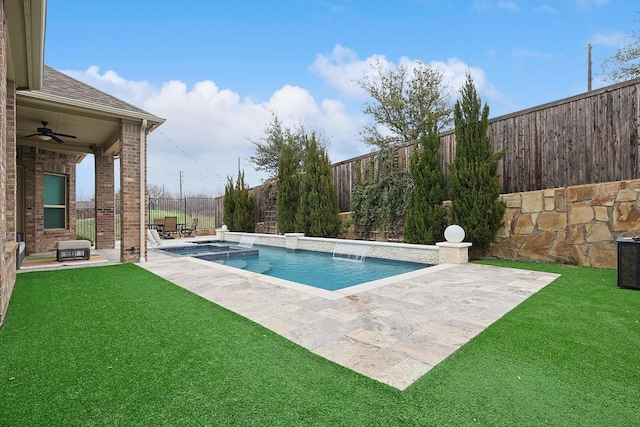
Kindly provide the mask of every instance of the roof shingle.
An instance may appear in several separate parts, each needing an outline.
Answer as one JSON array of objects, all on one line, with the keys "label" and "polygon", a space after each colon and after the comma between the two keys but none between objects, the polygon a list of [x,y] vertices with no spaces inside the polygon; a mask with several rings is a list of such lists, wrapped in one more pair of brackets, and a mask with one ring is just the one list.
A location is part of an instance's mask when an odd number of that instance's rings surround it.
[{"label": "roof shingle", "polygon": [[88,85],[45,65],[44,67],[43,86],[41,92],[77,101],[87,102],[101,106],[115,108],[127,111],[146,114],[151,114],[143,110]]}]

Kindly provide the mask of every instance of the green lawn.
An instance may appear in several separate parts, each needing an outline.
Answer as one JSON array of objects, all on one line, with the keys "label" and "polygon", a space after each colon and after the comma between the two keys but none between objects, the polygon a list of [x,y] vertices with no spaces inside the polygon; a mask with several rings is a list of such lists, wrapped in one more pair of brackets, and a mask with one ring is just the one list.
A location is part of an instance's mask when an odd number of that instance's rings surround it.
[{"label": "green lawn", "polygon": [[362,376],[315,355],[256,324],[180,288],[134,265],[130,265],[19,274],[4,328],[0,333],[0,425],[20,426],[51,425],[146,425],[321,426],[478,425],[487,426],[560,425],[635,426],[640,418],[637,400],[640,378],[640,292],[617,289],[615,270],[507,262],[490,262],[499,265],[557,272],[563,276],[502,318],[403,392]]}]

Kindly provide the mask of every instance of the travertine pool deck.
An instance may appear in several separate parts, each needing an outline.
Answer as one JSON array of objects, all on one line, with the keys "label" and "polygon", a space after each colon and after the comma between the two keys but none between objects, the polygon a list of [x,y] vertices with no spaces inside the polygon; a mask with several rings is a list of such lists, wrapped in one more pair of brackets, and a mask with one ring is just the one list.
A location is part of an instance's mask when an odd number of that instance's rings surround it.
[{"label": "travertine pool deck", "polygon": [[189,257],[170,256],[156,250],[149,250],[147,261],[140,266],[204,298],[254,321],[315,353],[332,361],[390,386],[403,390],[484,329],[520,303],[559,276],[554,274],[470,264],[455,265],[445,264],[368,285],[346,292],[323,291]]}]

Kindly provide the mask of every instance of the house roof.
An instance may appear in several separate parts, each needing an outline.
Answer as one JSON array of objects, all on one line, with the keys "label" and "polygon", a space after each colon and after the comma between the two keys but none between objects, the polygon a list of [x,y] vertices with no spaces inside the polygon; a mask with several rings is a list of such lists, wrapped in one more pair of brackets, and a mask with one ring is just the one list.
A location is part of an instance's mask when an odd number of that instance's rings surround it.
[{"label": "house roof", "polygon": [[[142,123],[146,121],[146,133],[151,132],[166,120],[161,118],[77,80],[48,66],[44,66],[42,90],[20,90],[16,91],[17,120],[16,133],[18,145],[35,146],[54,151],[77,153],[77,160],[81,161],[85,154],[94,152],[96,146],[102,147],[104,153],[118,155],[120,147],[120,129],[122,122]],[[40,141],[34,134],[38,127],[49,127],[55,133],[77,136],[74,138],[63,138],[64,144]]]},{"label": "house roof", "polygon": [[44,66],[44,80],[41,92],[62,98],[90,103],[100,106],[109,107],[140,114],[151,115],[143,110],[75,79],[49,66]]},{"label": "house roof", "polygon": [[6,43],[7,79],[14,82],[19,89],[39,90],[42,86],[42,69],[44,62],[44,47],[46,12],[46,0],[22,0],[20,1],[4,1],[2,5],[5,12],[5,21],[7,38]]}]

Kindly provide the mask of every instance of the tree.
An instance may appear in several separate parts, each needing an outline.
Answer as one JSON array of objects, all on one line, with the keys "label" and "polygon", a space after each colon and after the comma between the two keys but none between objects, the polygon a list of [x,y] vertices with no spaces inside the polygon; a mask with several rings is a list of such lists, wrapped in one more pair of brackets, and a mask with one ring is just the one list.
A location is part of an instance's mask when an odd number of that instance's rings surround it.
[{"label": "tree", "polygon": [[602,64],[602,69],[604,73],[608,74],[605,78],[610,81],[615,83],[640,77],[640,32],[632,31],[631,40],[628,44],[619,48],[615,54],[610,57],[605,59]]},{"label": "tree", "polygon": [[255,232],[256,218],[256,196],[250,193],[249,188],[245,185],[243,172],[239,172],[235,186],[232,178],[228,177],[227,185],[225,187],[225,195],[223,203],[223,221],[231,231],[251,232]]},{"label": "tree", "polygon": [[232,176],[227,176],[227,182],[225,186],[225,190],[223,202],[223,223],[227,226],[229,230],[235,231],[237,227],[235,222],[236,200],[235,202],[236,195],[234,182]]},{"label": "tree", "polygon": [[403,227],[408,198],[412,190],[412,183],[410,175],[406,172],[400,172],[398,164],[398,151],[390,148],[379,151],[375,154],[367,168],[362,171],[362,162],[356,162],[356,176],[354,186],[352,207],[353,219],[359,230],[361,237],[368,238],[372,230],[376,229],[384,232],[389,236],[397,236]]},{"label": "tree", "polygon": [[[356,82],[373,98],[372,102],[366,104],[363,112],[373,118],[373,123],[365,125],[360,134],[366,144],[382,148],[414,142],[420,140],[421,133],[425,128],[424,123],[431,121],[437,124],[439,129],[451,123],[451,112],[449,92],[448,88],[443,82],[443,75],[436,69],[417,61],[412,64],[411,68],[404,65],[388,70],[382,61],[371,65],[377,76],[373,77],[368,77]],[[381,125],[385,130],[380,129]]]},{"label": "tree", "polygon": [[164,186],[157,185],[153,184],[148,184],[147,187],[147,196],[150,198],[170,198],[174,197],[170,192],[165,190]]},{"label": "tree", "polygon": [[506,148],[498,153],[492,151],[487,131],[489,110],[487,104],[482,105],[470,75],[468,73],[465,85],[461,90],[461,97],[456,103],[454,109],[456,156],[450,168],[450,178],[451,216],[453,223],[460,225],[465,231],[468,240],[479,249],[486,248],[495,239],[497,232],[502,225],[506,206],[500,199],[500,186],[497,176],[497,165],[506,153]]},{"label": "tree", "polygon": [[315,133],[311,133],[310,137],[305,138],[305,154],[303,166],[303,171],[300,188],[300,205],[298,209],[296,220],[296,231],[309,236],[322,237],[336,237],[340,228],[340,221],[337,200],[337,191],[333,181],[330,161],[325,149],[321,147],[316,138]]},{"label": "tree", "polygon": [[278,229],[280,233],[294,232],[299,204],[300,190],[300,167],[296,148],[291,144],[285,144],[282,148],[279,158],[278,169],[276,202]]},{"label": "tree", "polygon": [[426,125],[427,131],[422,133],[421,142],[417,144],[412,157],[410,166],[413,183],[413,189],[409,198],[404,231],[404,240],[409,243],[432,244],[443,239],[443,234],[446,224],[446,211],[442,205],[446,197],[446,181],[439,156],[440,138],[436,123],[431,122]]},{"label": "tree", "polygon": [[[251,141],[255,148],[255,155],[250,158],[251,162],[255,165],[255,170],[267,172],[270,179],[276,178],[278,173],[278,168],[279,158],[285,145],[290,145],[294,150],[298,163],[301,163],[304,157],[304,148],[307,131],[302,124],[292,128],[284,126],[276,113],[273,113],[271,121],[266,125],[265,134],[259,141]],[[323,148],[327,145],[317,134],[318,142]]]},{"label": "tree", "polygon": [[412,187],[410,174],[399,170],[397,146],[421,140],[427,128],[426,123],[432,123],[438,130],[451,123],[451,110],[448,89],[444,84],[442,74],[437,70],[418,61],[408,66],[403,65],[393,69],[387,69],[385,63],[379,61],[372,65],[375,76],[362,79],[357,83],[371,96],[372,102],[366,104],[363,112],[372,118],[374,122],[364,126],[360,133],[365,143],[380,148],[373,160],[364,171],[358,169],[354,187],[353,202],[353,218],[365,239],[374,227],[390,235],[398,235],[404,226],[407,203]]}]

